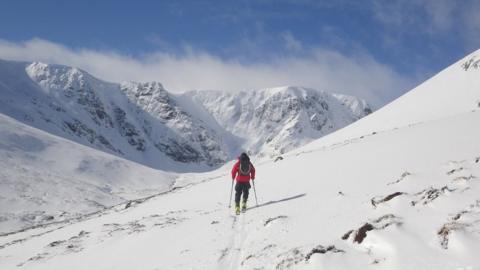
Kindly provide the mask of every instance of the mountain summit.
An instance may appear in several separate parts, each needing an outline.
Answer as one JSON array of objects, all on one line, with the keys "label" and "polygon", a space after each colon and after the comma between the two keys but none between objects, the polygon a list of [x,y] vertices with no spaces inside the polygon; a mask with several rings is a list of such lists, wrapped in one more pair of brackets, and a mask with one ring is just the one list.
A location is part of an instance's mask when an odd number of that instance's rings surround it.
[{"label": "mountain summit", "polygon": [[179,95],[170,94],[159,82],[140,83],[128,82],[120,84],[104,82],[77,68],[39,63],[25,63],[0,60],[0,112],[24,123],[48,132],[123,158],[155,168],[178,171],[206,169],[224,164],[243,150],[255,155],[271,156],[288,151],[347,125],[371,112],[371,108],[362,100],[352,97],[337,95],[305,88],[291,87],[257,90],[232,94],[219,91],[197,91]]},{"label": "mountain summit", "polygon": [[349,96],[333,94],[308,88],[288,86],[289,87],[281,87],[231,93],[219,91],[198,91],[186,93],[196,104],[200,104],[215,120],[221,126],[228,132],[242,139],[242,147],[252,154],[257,154],[271,156],[284,153],[350,124],[372,112],[370,106],[363,100]]}]

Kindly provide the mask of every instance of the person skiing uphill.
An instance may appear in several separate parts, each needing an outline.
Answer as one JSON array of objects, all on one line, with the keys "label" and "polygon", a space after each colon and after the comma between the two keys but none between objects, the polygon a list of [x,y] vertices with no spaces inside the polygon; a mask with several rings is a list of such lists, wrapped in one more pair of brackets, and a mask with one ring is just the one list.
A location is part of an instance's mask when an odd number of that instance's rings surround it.
[{"label": "person skiing uphill", "polygon": [[[240,214],[240,208],[242,211],[246,211],[249,192],[250,187],[251,189],[250,180],[255,180],[255,169],[253,165],[250,161],[250,159],[246,153],[242,153],[233,167],[231,172],[232,176],[232,181],[236,178],[235,192],[236,190],[235,197],[235,210],[236,214]],[[240,201],[243,192],[243,197],[242,204],[240,207]]]}]

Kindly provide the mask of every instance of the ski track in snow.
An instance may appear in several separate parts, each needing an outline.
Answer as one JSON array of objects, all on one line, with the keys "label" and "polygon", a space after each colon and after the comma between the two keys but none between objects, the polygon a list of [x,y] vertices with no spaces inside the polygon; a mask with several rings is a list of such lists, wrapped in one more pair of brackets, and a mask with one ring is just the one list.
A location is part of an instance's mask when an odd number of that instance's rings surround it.
[{"label": "ski track in snow", "polygon": [[243,213],[239,216],[233,216],[232,230],[230,238],[229,247],[227,247],[228,253],[226,257],[222,260],[221,260],[219,264],[218,269],[225,269],[234,270],[239,269],[240,265],[240,261],[242,254],[243,244],[247,238],[245,226],[245,213]]}]

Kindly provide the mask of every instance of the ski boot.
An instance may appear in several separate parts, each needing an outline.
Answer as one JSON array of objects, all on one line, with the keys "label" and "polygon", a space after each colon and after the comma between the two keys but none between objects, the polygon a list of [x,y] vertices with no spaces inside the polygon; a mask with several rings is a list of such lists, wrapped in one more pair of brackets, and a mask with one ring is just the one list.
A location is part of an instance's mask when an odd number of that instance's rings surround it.
[{"label": "ski boot", "polygon": [[245,201],[243,201],[241,206],[241,210],[244,214],[246,212],[247,208],[247,202]]},{"label": "ski boot", "polygon": [[235,214],[238,215],[239,215],[241,210],[240,211],[240,207],[241,206],[237,205],[235,207]]}]

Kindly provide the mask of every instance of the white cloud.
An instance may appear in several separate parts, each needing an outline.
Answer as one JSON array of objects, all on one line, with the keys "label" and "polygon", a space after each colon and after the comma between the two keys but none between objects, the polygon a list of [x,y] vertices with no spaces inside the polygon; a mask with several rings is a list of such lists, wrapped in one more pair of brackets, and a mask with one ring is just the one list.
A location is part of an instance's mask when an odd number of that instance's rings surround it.
[{"label": "white cloud", "polygon": [[281,33],[281,36],[285,43],[285,47],[289,50],[296,51],[298,51],[302,49],[302,43],[294,37],[292,33],[288,31]]},{"label": "white cloud", "polygon": [[433,35],[442,33],[452,27],[454,23],[454,18],[453,14],[456,12],[457,8],[453,1],[447,0],[419,0],[415,1],[403,0],[373,0],[373,13],[375,18],[379,21],[392,28],[396,31],[419,31]]},{"label": "white cloud", "polygon": [[385,26],[392,33],[408,33],[427,34],[433,36],[445,35],[450,36],[457,34],[462,37],[463,41],[472,42],[472,36],[478,47],[479,36],[480,20],[478,14],[480,6],[480,1],[476,0],[450,1],[452,0],[418,0],[414,1],[406,0],[372,0],[371,7],[374,18]]},{"label": "white cloud", "polygon": [[456,6],[454,1],[448,0],[424,0],[425,9],[430,18],[432,30],[429,30],[435,32],[439,31],[443,32],[450,29],[454,23],[454,18],[453,14],[456,10]]},{"label": "white cloud", "polygon": [[41,39],[33,39],[25,42],[17,43],[0,40],[0,58],[9,60],[40,61],[79,67],[104,80],[118,82],[127,80],[144,81],[160,81],[169,91],[176,92],[195,89],[221,89],[230,91],[263,88],[285,85],[297,85],[363,97],[376,106],[382,105],[403,93],[412,86],[412,80],[399,74],[389,67],[378,62],[367,54],[360,52],[351,56],[347,56],[335,51],[319,48],[313,49],[305,56],[300,57],[288,56],[280,57],[272,61],[247,64],[234,60],[226,60],[205,52],[186,47],[182,55],[176,55],[160,51],[139,57],[133,57],[112,52],[87,49],[73,49]]},{"label": "white cloud", "polygon": [[470,50],[479,49],[480,45],[480,16],[478,15],[480,8],[480,1],[476,1],[469,4],[464,11],[462,15],[464,21],[462,25],[464,28],[465,36]]}]

